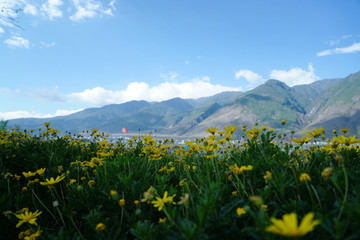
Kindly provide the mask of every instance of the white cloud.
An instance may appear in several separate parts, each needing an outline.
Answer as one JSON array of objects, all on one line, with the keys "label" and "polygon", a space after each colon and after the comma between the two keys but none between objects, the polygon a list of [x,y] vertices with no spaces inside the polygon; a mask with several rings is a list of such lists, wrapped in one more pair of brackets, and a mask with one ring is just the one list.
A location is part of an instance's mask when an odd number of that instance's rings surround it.
[{"label": "white cloud", "polygon": [[360,41],[359,43],[355,43],[349,46],[341,48],[330,49],[322,51],[317,53],[317,56],[323,56],[335,54],[353,53],[360,51]]},{"label": "white cloud", "polygon": [[259,84],[263,82],[264,82],[264,80],[261,76],[256,73],[253,72],[249,70],[240,70],[236,72],[235,73],[235,77],[236,79],[240,79],[241,77],[246,78],[244,79],[252,84]]},{"label": "white cloud", "polygon": [[41,46],[43,47],[47,47],[47,48],[55,46],[57,44],[55,43],[56,42],[46,43],[42,41],[40,41]]},{"label": "white cloud", "polygon": [[175,72],[171,72],[168,74],[160,74],[160,77],[165,80],[168,81],[174,81],[178,76],[179,75]]},{"label": "white cloud", "polygon": [[23,111],[2,112],[0,112],[0,119],[8,120],[12,119],[21,118],[47,118],[59,116],[63,116],[78,112],[84,110],[82,109],[78,109],[76,110],[58,110],[54,113],[56,114],[43,114],[35,112]]},{"label": "white cloud", "polygon": [[116,10],[115,4],[116,2],[117,1],[113,0],[109,3],[109,6],[114,10]]},{"label": "white cloud", "polygon": [[62,17],[62,11],[60,10],[60,6],[64,5],[62,4],[64,3],[60,0],[47,0],[46,2],[42,4],[41,11],[45,14],[47,15],[50,20],[55,20],[53,19]]},{"label": "white cloud", "polygon": [[84,110],[85,109],[80,108],[82,109],[72,110],[57,110],[53,116],[55,117],[56,116],[63,116],[71,114]]},{"label": "white cloud", "polygon": [[29,40],[26,39],[21,37],[16,36],[12,36],[14,37],[5,40],[4,43],[9,46],[7,47],[14,48],[29,48],[30,44]]},{"label": "white cloud", "polygon": [[0,26],[0,36],[3,32],[4,33],[3,27],[2,29]]},{"label": "white cloud", "polygon": [[101,87],[97,87],[92,89],[88,89],[81,92],[73,93],[66,96],[71,101],[78,101],[98,106],[114,103],[121,103],[133,100],[162,101],[177,97],[184,98],[197,98],[209,96],[225,91],[240,91],[240,88],[227,87],[219,85],[214,85],[210,83],[210,78],[206,76],[200,79],[193,79],[192,81],[181,83],[164,82],[157,86],[151,87],[146,82],[133,82],[129,84],[125,90],[117,91],[108,90]]},{"label": "white cloud", "polygon": [[353,35],[351,34],[347,35],[345,35],[341,36],[341,38],[334,40],[332,40],[329,42],[330,46],[333,46],[338,44],[342,41],[353,37]]},{"label": "white cloud", "polygon": [[292,68],[288,71],[280,70],[272,70],[269,76],[273,79],[279,80],[285,83],[289,86],[291,87],[297,85],[305,84],[309,84],[319,79],[319,77],[315,75],[315,70],[312,65],[313,64],[309,64],[307,70],[304,70],[300,68]]},{"label": "white cloud", "polygon": [[28,3],[26,3],[26,6],[24,8],[24,12],[25,14],[29,14],[35,16],[37,16],[39,12],[36,6],[34,5],[32,5]]},{"label": "white cloud", "polygon": [[17,24],[18,12],[20,12],[21,8],[21,4],[20,0],[12,0],[10,1],[0,0],[0,25],[11,27],[18,26]]},{"label": "white cloud", "polygon": [[115,1],[111,1],[109,5],[110,7],[106,9],[103,8],[100,1],[90,0],[72,0],[72,4],[73,3],[76,10],[75,14],[71,16],[70,17],[71,20],[76,21],[81,21],[85,19],[86,18],[92,18],[96,16],[106,15],[113,16],[112,8],[113,10],[114,8]]},{"label": "white cloud", "polygon": [[205,76],[200,79],[205,82],[210,82],[210,77],[206,76]]}]

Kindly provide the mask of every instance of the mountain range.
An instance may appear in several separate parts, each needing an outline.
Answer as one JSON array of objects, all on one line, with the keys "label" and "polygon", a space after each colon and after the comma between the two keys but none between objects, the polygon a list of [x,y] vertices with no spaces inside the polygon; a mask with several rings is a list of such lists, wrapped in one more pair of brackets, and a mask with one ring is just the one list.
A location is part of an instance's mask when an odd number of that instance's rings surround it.
[{"label": "mountain range", "polygon": [[[280,81],[272,79],[257,87],[247,92],[224,92],[213,96],[196,99],[187,99],[175,98],[160,102],[132,101],[120,104],[112,104],[97,108],[89,108],[73,114],[51,118],[25,118],[8,120],[11,127],[15,125],[28,129],[36,129],[42,127],[44,122],[51,122],[51,126],[64,132],[79,133],[83,130],[90,130],[94,128],[107,133],[120,133],[123,127],[127,128],[129,133],[150,132],[172,136],[196,137],[205,135],[205,130],[210,127],[216,127],[220,129],[228,125],[238,125],[240,129],[242,125],[253,126],[255,122],[277,129],[283,128],[283,132],[293,130],[300,134],[318,127],[324,127],[329,135],[332,129],[350,128],[350,134],[360,134],[360,71],[343,78],[329,79],[316,81],[310,84],[291,87]],[[282,127],[281,120],[286,118],[286,125]]]}]

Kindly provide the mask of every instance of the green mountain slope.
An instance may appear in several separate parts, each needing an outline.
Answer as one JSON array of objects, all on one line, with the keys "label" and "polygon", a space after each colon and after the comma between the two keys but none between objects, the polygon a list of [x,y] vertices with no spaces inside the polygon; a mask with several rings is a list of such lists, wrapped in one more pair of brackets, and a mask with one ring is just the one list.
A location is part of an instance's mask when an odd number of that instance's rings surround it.
[{"label": "green mountain slope", "polygon": [[241,125],[245,124],[251,127],[255,122],[275,128],[281,128],[281,119],[286,119],[285,130],[310,130],[321,125],[328,129],[348,127],[355,133],[360,127],[359,121],[360,117],[360,71],[343,79],[333,79],[317,81],[311,84],[291,87],[277,80],[270,80],[254,89],[247,92],[225,92],[209,97],[197,99],[186,99],[176,98],[160,102],[133,101],[121,104],[113,104],[98,108],[91,108],[66,116],[43,119],[30,118],[26,119],[16,119],[8,121],[10,126],[18,125],[22,128],[37,129],[43,126],[43,122],[50,122],[53,128],[74,133],[79,133],[83,130],[89,130],[96,128],[103,132],[112,133],[120,133],[122,128],[126,127],[130,133],[137,133],[139,129],[143,132],[157,130],[160,134],[183,136],[203,136],[207,128],[214,127],[222,128],[229,125]]},{"label": "green mountain slope", "polygon": [[316,102],[309,113],[307,115],[309,122],[307,128],[312,128],[318,126],[322,126],[328,129],[350,128],[351,130],[350,134],[356,134],[360,129],[360,71],[341,80],[334,86],[328,89]]},{"label": "green mountain slope", "polygon": [[276,80],[270,80],[256,88],[250,91],[240,94],[232,101],[219,108],[216,112],[186,131],[184,131],[187,135],[196,134],[200,134],[205,131],[208,127],[215,127],[222,128],[228,125],[246,125],[251,126],[256,122],[276,128],[282,127],[281,120],[286,118],[287,122],[285,128],[293,130],[300,130],[303,126],[307,125],[307,120],[306,115],[309,108],[311,109],[313,103],[329,88],[333,86],[341,80],[339,79],[331,79],[318,81],[311,84],[298,86],[290,88],[285,84]]},{"label": "green mountain slope", "polygon": [[334,86],[340,81],[343,80],[340,78],[336,78],[338,79],[329,79],[317,81],[310,84],[300,85],[298,85],[291,88],[296,92],[293,93],[296,98],[299,102],[301,104],[302,104],[307,112],[312,110],[311,109],[316,101],[325,91]]},{"label": "green mountain slope", "polygon": [[198,125],[193,131],[200,132],[209,127],[214,126],[221,128],[227,125],[241,125],[245,124],[251,126],[257,121],[261,124],[268,125],[276,128],[281,126],[281,120],[286,119],[289,125],[298,129],[301,121],[306,113],[302,105],[297,100],[293,94],[293,90],[285,84],[276,80],[269,80],[264,84],[252,90],[240,95],[232,102],[224,106]]}]

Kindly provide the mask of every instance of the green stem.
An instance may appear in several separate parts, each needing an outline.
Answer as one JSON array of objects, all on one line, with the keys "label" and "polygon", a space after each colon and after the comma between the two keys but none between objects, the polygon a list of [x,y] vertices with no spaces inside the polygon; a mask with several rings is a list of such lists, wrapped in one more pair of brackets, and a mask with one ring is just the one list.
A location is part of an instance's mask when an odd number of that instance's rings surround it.
[{"label": "green stem", "polygon": [[52,213],[43,203],[36,194],[32,188],[33,197],[34,195],[40,203],[50,214],[54,219],[57,224],[59,223],[57,221],[56,218]]},{"label": "green stem", "polygon": [[182,232],[182,229],[180,228],[179,227],[176,223],[171,217],[167,211],[165,205],[163,208],[163,211],[168,219],[169,219],[172,224],[174,224],[175,227],[181,232]]},{"label": "green stem", "polygon": [[9,185],[10,180],[8,178],[7,180],[8,192],[9,196],[11,194],[10,189],[10,183]]},{"label": "green stem", "polygon": [[339,214],[337,218],[340,219],[341,216],[344,208],[347,201],[348,189],[348,178],[346,170],[344,164],[342,164],[342,168],[344,173],[345,183],[345,193],[342,204]]},{"label": "green stem", "polygon": [[321,210],[322,210],[322,205],[319,197],[316,190],[312,184],[311,183],[311,188],[312,188],[314,192],[318,202]]}]

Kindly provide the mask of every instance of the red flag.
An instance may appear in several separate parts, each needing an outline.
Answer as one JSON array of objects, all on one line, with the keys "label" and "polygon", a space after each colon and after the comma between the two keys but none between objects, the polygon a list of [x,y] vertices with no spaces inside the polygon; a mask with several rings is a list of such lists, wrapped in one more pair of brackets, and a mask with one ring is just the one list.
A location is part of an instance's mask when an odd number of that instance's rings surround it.
[{"label": "red flag", "polygon": [[128,130],[126,128],[122,128],[122,132],[124,133],[128,133]]}]

